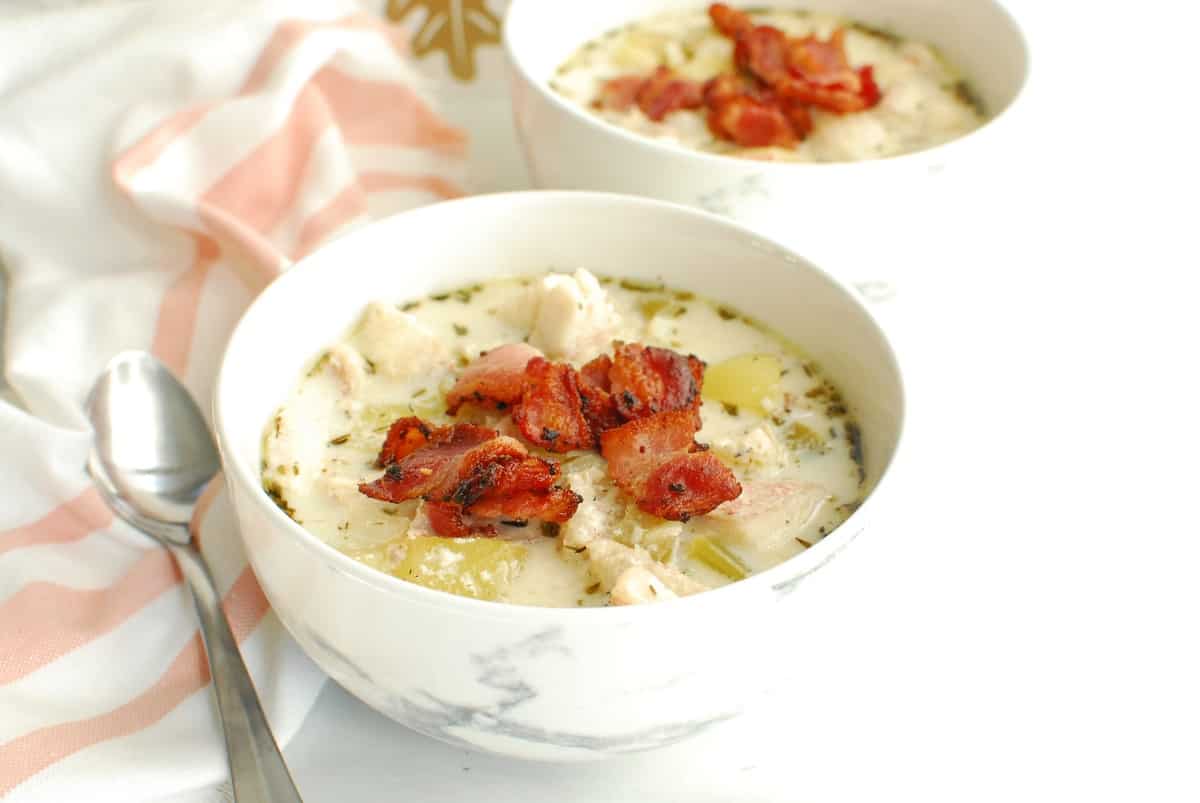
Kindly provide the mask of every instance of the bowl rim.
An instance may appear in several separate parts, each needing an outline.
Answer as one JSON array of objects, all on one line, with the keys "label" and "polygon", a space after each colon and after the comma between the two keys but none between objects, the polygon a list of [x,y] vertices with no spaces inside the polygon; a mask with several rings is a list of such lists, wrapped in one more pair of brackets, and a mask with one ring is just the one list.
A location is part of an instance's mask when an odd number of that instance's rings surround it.
[{"label": "bowl rim", "polygon": [[[594,115],[551,89],[547,80],[535,77],[513,42],[511,32],[514,9],[518,18],[534,0],[510,0],[503,19],[501,38],[510,69],[561,113],[619,141],[648,148],[660,156],[671,156],[697,159],[702,164],[713,166],[742,165],[760,170],[794,170],[817,171],[864,169],[871,165],[903,166],[931,161],[939,155],[973,145],[982,137],[991,137],[997,123],[1010,121],[1014,109],[1022,104],[1031,76],[1032,62],[1028,36],[1007,7],[997,0],[985,0],[1007,19],[1021,48],[1022,75],[1012,99],[999,113],[986,117],[983,124],[964,135],[928,148],[884,157],[860,160],[824,162],[796,162],[746,158],[727,154],[710,153],[633,131]],[[702,7],[707,0],[697,0],[697,7]],[[596,36],[603,35],[607,31],[599,31]],[[735,6],[744,4],[735,0]]]},{"label": "bowl rim", "polygon": [[[223,350],[212,397],[212,418],[226,484],[238,484],[250,501],[263,511],[272,525],[339,572],[388,594],[398,594],[419,605],[455,608],[468,615],[504,620],[553,620],[556,624],[583,619],[612,621],[701,610],[716,605],[735,605],[735,596],[747,597],[766,587],[797,581],[824,565],[859,533],[903,447],[908,399],[902,369],[890,339],[874,313],[851,285],[774,239],[724,217],[686,205],[617,193],[565,190],[528,190],[476,195],[436,203],[384,217],[316,249],[275,278],[246,308],[232,331]],[[810,548],[748,578],[700,593],[650,605],[608,606],[576,608],[536,606],[471,598],[418,585],[374,569],[335,549],[285,514],[266,494],[259,475],[239,460],[233,442],[226,432],[223,399],[236,399],[236,391],[231,391],[230,366],[244,337],[247,320],[272,304],[273,298],[291,285],[301,282],[324,261],[320,256],[402,216],[416,225],[422,218],[456,213],[469,214],[472,207],[493,207],[510,211],[517,203],[553,204],[617,204],[644,209],[647,214],[672,214],[690,217],[751,243],[773,247],[781,258],[791,258],[794,269],[810,271],[839,291],[857,308],[881,345],[883,358],[891,364],[897,387],[896,444],[869,493],[844,522]]]}]

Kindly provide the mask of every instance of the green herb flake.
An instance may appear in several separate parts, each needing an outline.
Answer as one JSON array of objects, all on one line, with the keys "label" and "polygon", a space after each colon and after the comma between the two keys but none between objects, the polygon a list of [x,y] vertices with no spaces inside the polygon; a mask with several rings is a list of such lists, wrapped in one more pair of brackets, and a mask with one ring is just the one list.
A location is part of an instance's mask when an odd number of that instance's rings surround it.
[{"label": "green herb flake", "polygon": [[980,114],[984,114],[982,101],[967,82],[964,80],[959,80],[949,89],[959,101],[970,107]]},{"label": "green herb flake", "polygon": [[890,31],[863,23],[859,22],[851,22],[850,27],[866,35],[874,37],[893,45],[899,45],[902,41],[901,37]]},{"label": "green herb flake", "polygon": [[633,292],[659,292],[664,290],[664,285],[660,282],[647,281],[631,279],[626,278],[619,281],[619,286],[624,289]]},{"label": "green herb flake", "polygon": [[420,307],[421,305],[421,301],[415,300],[406,303],[400,306],[400,310],[404,312],[410,312]]},{"label": "green herb flake", "polygon": [[469,333],[469,329],[464,325],[462,325],[454,322],[453,329],[457,336],[461,337],[465,336]]},{"label": "green herb flake", "polygon": [[646,299],[638,305],[643,315],[647,320],[651,320],[663,310],[669,303],[667,299],[659,297]]},{"label": "green herb flake", "polygon": [[858,469],[858,477],[860,485],[864,483],[866,475],[861,431],[859,427],[855,422],[847,421],[845,424],[846,435],[850,445],[850,455]]},{"label": "green herb flake", "polygon": [[717,306],[717,313],[722,320],[728,321],[738,319],[738,313],[723,305]]},{"label": "green herb flake", "polygon": [[786,439],[793,448],[802,448],[811,452],[824,452],[826,444],[823,438],[811,428],[800,422],[794,422],[786,433]]},{"label": "green herb flake", "polygon": [[351,435],[348,433],[335,437],[328,442],[330,446],[336,446],[341,445],[349,441]]}]

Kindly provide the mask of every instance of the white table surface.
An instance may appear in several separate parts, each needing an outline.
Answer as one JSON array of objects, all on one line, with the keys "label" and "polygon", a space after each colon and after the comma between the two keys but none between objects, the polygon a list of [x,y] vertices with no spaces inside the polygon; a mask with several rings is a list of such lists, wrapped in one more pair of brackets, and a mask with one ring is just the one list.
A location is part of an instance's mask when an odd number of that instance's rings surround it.
[{"label": "white table surface", "polygon": [[[376,714],[331,684],[286,752],[308,803],[618,801],[1155,801],[1200,801],[1199,528],[1195,511],[1197,434],[1198,260],[1194,92],[1186,21],[1158,27],[1148,6],[1133,20],[1094,5],[1024,1],[1010,4],[1030,33],[1036,64],[1019,130],[1003,158],[947,185],[944,209],[923,228],[874,225],[854,247],[855,263],[836,266],[855,279],[886,278],[896,295],[875,306],[903,358],[912,406],[906,442],[881,514],[865,535],[800,588],[812,613],[779,636],[796,645],[794,686],[741,719],[677,747],[598,764],[563,766],[518,763],[472,754],[430,741]],[[1161,4],[1175,21],[1185,7]]]}]

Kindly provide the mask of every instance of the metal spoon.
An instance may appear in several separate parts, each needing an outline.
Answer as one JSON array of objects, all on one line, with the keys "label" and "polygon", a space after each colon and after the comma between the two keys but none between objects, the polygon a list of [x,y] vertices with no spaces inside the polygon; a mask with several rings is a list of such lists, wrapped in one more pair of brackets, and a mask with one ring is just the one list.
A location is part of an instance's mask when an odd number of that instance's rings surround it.
[{"label": "metal spoon", "polygon": [[220,598],[204,559],[192,541],[189,525],[198,497],[220,468],[218,453],[200,411],[187,392],[162,364],[145,352],[123,352],[114,358],[93,387],[86,407],[96,435],[87,468],[109,505],[128,523],[159,540],[173,554],[192,591],[208,658],[226,743],[233,790],[237,803],[302,803],[268,725],[255,690],[220,605]]}]

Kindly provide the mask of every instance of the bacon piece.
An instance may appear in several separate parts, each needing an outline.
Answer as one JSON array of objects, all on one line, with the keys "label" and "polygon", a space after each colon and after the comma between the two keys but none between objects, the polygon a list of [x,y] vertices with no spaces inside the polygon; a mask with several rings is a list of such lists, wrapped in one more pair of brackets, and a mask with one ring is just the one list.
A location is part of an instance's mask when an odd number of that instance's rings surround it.
[{"label": "bacon piece", "polygon": [[626,75],[607,80],[601,87],[598,96],[592,105],[597,108],[619,111],[626,111],[632,107],[636,101],[638,94],[647,82],[645,76]]},{"label": "bacon piece", "polygon": [[695,411],[699,407],[704,368],[704,363],[693,355],[684,356],[669,349],[617,342],[613,364],[609,374],[617,410],[626,419],[639,418],[656,413],[687,408]]},{"label": "bacon piece", "polygon": [[437,502],[426,502],[425,511],[430,523],[431,529],[439,535],[449,538],[459,538],[495,534],[495,527],[490,525],[472,523],[468,523],[465,518],[461,507],[453,503]]},{"label": "bacon piece", "polygon": [[765,83],[772,86],[789,78],[788,64],[789,40],[784,32],[771,26],[756,26],[737,35],[734,53],[734,62],[736,66],[752,74]]},{"label": "bacon piece", "polygon": [[610,392],[611,386],[609,375],[612,365],[612,359],[606,354],[602,354],[583,366],[579,372],[581,385],[591,385],[606,392]]},{"label": "bacon piece", "polygon": [[430,428],[431,432],[428,443],[406,455],[401,459],[388,465],[382,477],[371,483],[360,483],[359,490],[369,497],[394,503],[421,497],[441,498],[452,490],[458,479],[458,469],[463,459],[472,449],[498,436],[495,430],[469,424],[456,424],[450,427]]},{"label": "bacon piece", "polygon": [[[457,483],[451,488],[444,489],[444,499],[467,507],[480,498],[496,490],[505,471],[522,463],[527,459],[538,465],[546,462],[528,456],[527,448],[513,437],[501,436],[482,444],[463,455],[457,469]],[[549,469],[548,464],[537,468],[551,478],[541,489],[549,488],[558,468]],[[511,476],[511,469],[506,476]]]},{"label": "bacon piece", "polygon": [[491,496],[480,500],[467,510],[475,516],[513,521],[525,521],[536,519],[549,522],[564,523],[573,516],[582,500],[578,494],[568,489],[560,488],[553,488],[543,493],[527,491]]},{"label": "bacon piece", "polygon": [[434,429],[418,417],[407,417],[396,420],[390,427],[383,446],[377,460],[377,466],[384,468],[400,460],[409,454],[427,444]]},{"label": "bacon piece", "polygon": [[758,101],[750,97],[742,96],[725,102],[710,110],[707,121],[709,129],[716,137],[731,141],[742,147],[789,147],[795,144],[798,138],[796,129],[789,115],[778,106]]},{"label": "bacon piece", "polygon": [[691,410],[677,410],[634,420],[604,433],[600,440],[601,453],[608,463],[610,474],[617,486],[635,498],[640,498],[650,477],[657,467],[674,455],[688,452],[692,447],[697,429],[695,417]]},{"label": "bacon piece", "polygon": [[715,27],[724,35],[730,38],[734,38],[754,27],[750,17],[744,12],[734,9],[723,3],[717,3],[709,6],[708,13]]},{"label": "bacon piece", "polygon": [[669,113],[683,109],[697,109],[704,105],[700,83],[677,77],[668,67],[660,66],[650,76],[637,93],[636,100],[639,107],[646,116],[655,121],[660,121]]},{"label": "bacon piece", "polygon": [[747,96],[760,101],[765,100],[770,94],[770,90],[763,84],[752,77],[739,74],[720,74],[710,79],[704,84],[703,93],[705,104],[711,109],[738,98]]},{"label": "bacon piece", "polygon": [[542,356],[538,349],[523,343],[514,343],[501,346],[483,354],[466,368],[447,397],[447,412],[453,416],[463,403],[474,403],[502,411],[520,400],[525,366],[532,358]]},{"label": "bacon piece", "polygon": [[826,42],[813,36],[789,39],[787,46],[788,78],[772,83],[783,97],[803,103],[820,107],[839,114],[861,111],[876,105],[881,97],[871,66],[865,66],[856,70],[850,65],[844,49],[845,30],[838,28]]},{"label": "bacon piece", "polygon": [[[834,30],[828,41],[813,37],[790,37],[773,26],[754,25],[748,16],[718,4],[710,7],[710,16],[719,31],[735,41],[734,62],[739,69],[763,82],[788,103],[783,103],[745,91],[733,92],[732,84],[726,81],[718,85],[724,91],[715,95],[711,90],[704,95],[710,111],[709,126],[713,133],[746,146],[750,143],[788,145],[777,118],[770,116],[769,108],[778,108],[796,136],[802,139],[811,125],[806,112],[799,110],[798,105],[816,106],[840,114],[865,110],[877,104],[881,96],[870,66],[854,69],[845,54],[845,29]],[[742,100],[729,108],[730,101],[748,96],[759,103],[756,107]]]},{"label": "bacon piece", "polygon": [[577,372],[570,365],[552,363],[540,357],[535,357],[526,365],[521,401],[513,411],[513,419],[527,440],[548,450],[560,453],[578,449],[592,448],[595,442],[588,422],[583,413]]},{"label": "bacon piece", "polygon": [[808,107],[800,103],[784,101],[782,110],[797,138],[803,140],[812,131],[813,121]]},{"label": "bacon piece", "polygon": [[498,436],[494,430],[467,424],[435,428],[418,419],[401,419],[393,429],[398,432],[428,431],[427,442],[387,465],[384,475],[374,482],[360,484],[360,491],[369,497],[394,503],[423,497],[433,531],[445,537],[464,537],[468,535],[494,535],[497,529],[488,519],[540,519],[562,523],[573,515],[581,499],[568,489],[553,487],[560,471],[556,463],[530,456],[526,447],[514,438]]},{"label": "bacon piece", "polygon": [[793,37],[787,41],[786,55],[788,68],[795,73],[816,80],[827,78],[826,83],[842,83],[847,75],[853,73],[844,49],[845,29],[839,28],[832,33],[829,40],[823,41],[815,36]]},{"label": "bacon piece", "polygon": [[725,502],[737,498],[741,492],[741,486],[731,471],[711,451],[677,455],[656,469],[647,481],[643,495],[638,500],[638,507],[648,513],[668,520],[686,521],[693,516],[706,514]]},{"label": "bacon piece", "polygon": [[611,381],[609,375],[612,365],[612,359],[607,355],[601,355],[582,367],[579,374],[579,387],[583,414],[598,444],[600,433],[622,424],[624,420],[618,412],[611,392]]},{"label": "bacon piece", "polygon": [[689,408],[656,414],[631,421],[601,435],[601,452],[608,462],[610,475],[619,487],[634,498],[639,508],[652,515],[680,521],[709,512],[723,502],[738,497],[742,488],[730,470],[715,457],[694,443],[694,436],[699,424],[694,411]]},{"label": "bacon piece", "polygon": [[585,381],[579,384],[582,412],[593,435],[594,441],[598,443],[600,435],[607,430],[621,425],[624,421],[617,409],[614,399],[610,393]]}]

